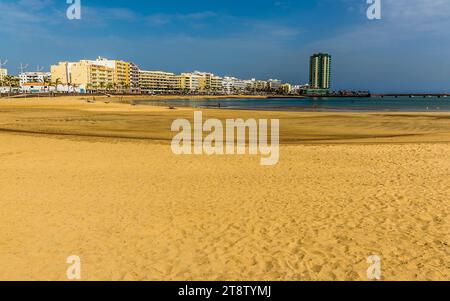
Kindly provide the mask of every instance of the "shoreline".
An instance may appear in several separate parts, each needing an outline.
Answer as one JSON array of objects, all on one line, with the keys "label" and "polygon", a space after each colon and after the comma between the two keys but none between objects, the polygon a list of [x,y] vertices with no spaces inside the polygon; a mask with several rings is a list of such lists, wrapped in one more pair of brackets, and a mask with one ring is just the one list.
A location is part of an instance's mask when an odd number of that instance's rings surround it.
[{"label": "shoreline", "polygon": [[254,110],[219,108],[171,107],[167,105],[134,105],[111,101],[107,98],[97,98],[96,103],[89,103],[85,98],[71,97],[70,98],[17,100],[0,101],[0,133],[11,133],[33,135],[54,135],[58,137],[90,139],[89,137],[109,139],[127,139],[147,141],[168,144],[174,136],[170,130],[172,122],[177,119],[186,119],[192,122],[194,110],[203,110],[204,119],[213,118],[224,121],[229,118],[256,119],[280,119],[280,144],[285,145],[327,144],[420,143],[450,143],[450,112],[366,112],[318,111]]},{"label": "shoreline", "polygon": [[136,106],[144,106],[171,107],[174,109],[181,109],[185,108],[198,109],[224,110],[237,111],[245,111],[268,112],[291,112],[320,113],[368,113],[450,113],[450,110],[441,110],[437,109],[431,110],[412,110],[390,109],[376,109],[364,108],[346,109],[337,107],[319,108],[313,108],[306,106],[296,106],[274,107],[246,107],[214,105],[215,104],[194,106],[186,104],[185,105],[170,103],[153,104],[153,103],[148,104],[144,102],[142,103],[136,103]]},{"label": "shoreline", "polygon": [[[190,109],[202,109],[259,112],[326,113],[362,113],[366,114],[391,113],[405,114],[450,113],[450,110],[445,110],[435,107],[424,109],[379,108],[351,107],[314,107],[297,105],[283,106],[276,106],[276,101],[269,106],[246,106],[230,105],[224,104],[219,106],[214,100],[227,100],[242,99],[242,101],[260,100],[268,100],[272,99],[266,96],[230,95],[232,96],[197,96],[182,98],[178,96],[113,96],[109,97],[105,96],[71,96],[49,97],[21,98],[0,98],[0,106],[35,107],[47,107],[51,106],[62,107],[71,107],[86,104],[91,108],[100,108],[103,104],[115,109],[120,110],[127,111],[126,106],[130,105],[135,109],[129,111],[142,110],[155,110],[151,107],[160,108],[169,107],[173,109],[183,110]],[[198,105],[182,104],[182,102],[188,101],[193,103],[200,102],[205,102],[205,100],[211,100],[211,104]],[[315,100],[312,98],[299,97],[301,98],[287,98],[294,99]]]},{"label": "shoreline", "polygon": [[450,193],[447,179],[450,169],[450,113],[362,113],[247,111],[202,109],[204,118],[280,119],[280,161],[271,168],[260,166],[260,156],[175,156],[171,150],[171,123],[178,118],[193,120],[193,108],[170,109],[162,106],[135,106],[98,99],[94,104],[76,97],[71,99],[27,100],[0,101],[0,158],[2,171],[0,175],[2,255],[0,259],[0,279],[43,280],[65,280],[67,256],[76,255],[82,259],[82,280],[288,280],[367,280],[367,256],[378,255],[383,261],[383,280],[444,280],[450,277],[445,265]]},{"label": "shoreline", "polygon": [[[32,99],[53,99],[70,98],[103,99],[118,100],[137,99],[161,100],[194,100],[198,99],[202,100],[209,99],[233,99],[237,98],[246,99],[266,99],[272,97],[267,95],[238,95],[240,94],[232,95],[159,95],[137,94],[116,95],[112,94],[111,95],[85,94],[70,95],[56,94],[52,96],[47,95],[41,96],[38,94],[30,94],[26,95],[18,95],[10,97],[4,96],[0,97],[0,101]],[[301,96],[294,96],[294,98],[304,98]]]}]

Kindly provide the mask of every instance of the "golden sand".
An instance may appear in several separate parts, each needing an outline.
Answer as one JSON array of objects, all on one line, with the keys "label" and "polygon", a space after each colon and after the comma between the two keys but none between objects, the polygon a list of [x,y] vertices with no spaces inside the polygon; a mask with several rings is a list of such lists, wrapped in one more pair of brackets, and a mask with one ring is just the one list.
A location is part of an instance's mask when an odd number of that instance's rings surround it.
[{"label": "golden sand", "polygon": [[304,113],[203,110],[204,118],[281,118],[281,157],[278,166],[262,167],[257,156],[174,156],[170,149],[170,123],[178,117],[193,119],[193,109],[170,110],[164,107],[134,106],[104,102],[101,97],[95,104],[74,98],[0,101],[0,280],[66,280],[67,256],[80,255],[83,280],[367,280],[367,256],[378,255],[382,260],[382,277],[386,280],[441,280],[450,278],[449,218],[450,212],[450,113],[371,113]]}]

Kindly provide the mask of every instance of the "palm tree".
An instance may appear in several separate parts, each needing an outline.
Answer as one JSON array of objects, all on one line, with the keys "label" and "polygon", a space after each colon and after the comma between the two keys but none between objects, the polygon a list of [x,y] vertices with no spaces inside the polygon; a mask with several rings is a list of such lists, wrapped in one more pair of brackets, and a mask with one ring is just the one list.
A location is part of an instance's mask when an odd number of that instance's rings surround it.
[{"label": "palm tree", "polygon": [[8,75],[4,77],[4,83],[9,87],[8,96],[10,96],[10,93],[13,87],[19,87],[20,85],[20,81],[18,77],[15,77],[13,76]]},{"label": "palm tree", "polygon": [[107,91],[109,91],[110,92],[113,88],[114,90],[115,84],[111,83],[107,83],[106,87]]},{"label": "palm tree", "polygon": [[4,83],[9,86],[12,87],[19,87],[19,78],[12,76],[8,75],[4,77]]},{"label": "palm tree", "polygon": [[130,91],[130,84],[125,84],[124,87],[128,94]]},{"label": "palm tree", "polygon": [[68,82],[67,85],[68,89],[68,93],[72,92],[71,91],[71,87],[72,89],[73,85],[71,82]]},{"label": "palm tree", "polygon": [[51,85],[55,87],[55,90],[57,93],[58,89],[58,85],[60,85],[62,83],[60,78],[55,78],[57,79],[53,82],[50,82],[50,86]]},{"label": "palm tree", "polygon": [[120,89],[122,93],[123,91],[123,90],[126,84],[124,81],[121,81],[120,84]]},{"label": "palm tree", "polygon": [[56,78],[56,80],[52,83],[50,83],[56,87],[60,84],[62,83],[60,78]]},{"label": "palm tree", "polygon": [[77,90],[77,88],[81,85],[79,84],[72,84],[73,90],[74,93],[78,93]]}]

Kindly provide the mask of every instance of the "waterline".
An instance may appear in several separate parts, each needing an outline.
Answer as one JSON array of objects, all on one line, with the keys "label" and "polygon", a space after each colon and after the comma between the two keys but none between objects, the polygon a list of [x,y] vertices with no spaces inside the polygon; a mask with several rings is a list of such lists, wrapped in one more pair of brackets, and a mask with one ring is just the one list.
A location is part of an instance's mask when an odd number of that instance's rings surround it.
[{"label": "waterline", "polygon": [[450,98],[442,98],[432,97],[428,98],[390,97],[344,98],[305,98],[301,99],[297,98],[243,99],[229,98],[231,99],[197,99],[193,100],[185,99],[174,100],[142,101],[137,101],[138,104],[147,105],[167,106],[220,109],[257,110],[290,111],[314,111],[325,112],[329,111],[350,112],[450,112]]}]

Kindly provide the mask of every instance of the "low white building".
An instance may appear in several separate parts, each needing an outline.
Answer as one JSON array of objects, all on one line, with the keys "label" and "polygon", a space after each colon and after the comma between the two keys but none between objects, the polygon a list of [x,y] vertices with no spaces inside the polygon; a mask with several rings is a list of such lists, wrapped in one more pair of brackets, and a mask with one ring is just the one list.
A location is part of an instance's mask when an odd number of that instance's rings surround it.
[{"label": "low white building", "polygon": [[20,87],[27,83],[45,83],[50,81],[51,77],[51,73],[49,72],[24,72],[20,74],[19,75],[20,83]]},{"label": "low white building", "polygon": [[0,86],[0,93],[8,93],[11,89],[10,87]]},{"label": "low white building", "polygon": [[309,89],[309,84],[306,84],[302,85],[293,85],[292,88],[292,93],[300,93],[301,90]]},{"label": "low white building", "polygon": [[86,89],[85,85],[78,85],[74,86],[70,85],[65,85],[59,84],[56,88],[56,90],[54,86],[51,87],[52,91],[67,93],[79,93],[81,94],[86,93]]},{"label": "low white building", "polygon": [[22,85],[21,86],[21,91],[25,93],[46,93],[50,92],[55,91],[55,87],[53,87],[46,83],[36,82],[34,83],[25,83]]}]

